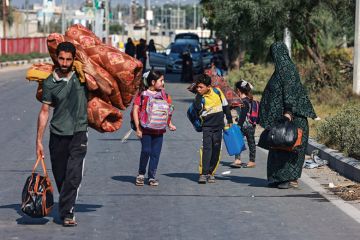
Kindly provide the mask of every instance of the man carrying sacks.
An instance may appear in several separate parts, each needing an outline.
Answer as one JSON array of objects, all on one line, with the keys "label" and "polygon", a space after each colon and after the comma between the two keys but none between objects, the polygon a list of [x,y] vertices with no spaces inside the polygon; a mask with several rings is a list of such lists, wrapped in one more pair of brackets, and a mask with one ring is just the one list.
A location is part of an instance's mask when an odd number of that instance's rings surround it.
[{"label": "man carrying sacks", "polygon": [[61,42],[56,49],[56,66],[53,72],[43,83],[42,104],[38,119],[36,146],[37,159],[44,158],[44,151],[42,142],[43,136],[49,117],[50,107],[54,108],[52,118],[50,122],[50,141],[49,146],[52,169],[59,194],[59,215],[63,222],[63,226],[76,226],[77,222],[75,221],[74,210],[75,203],[79,187],[82,179],[84,159],[87,151],[87,130],[88,126],[87,113],[87,91],[85,83],[81,83],[72,68],[75,57],[76,50],[74,45],[69,42]]}]

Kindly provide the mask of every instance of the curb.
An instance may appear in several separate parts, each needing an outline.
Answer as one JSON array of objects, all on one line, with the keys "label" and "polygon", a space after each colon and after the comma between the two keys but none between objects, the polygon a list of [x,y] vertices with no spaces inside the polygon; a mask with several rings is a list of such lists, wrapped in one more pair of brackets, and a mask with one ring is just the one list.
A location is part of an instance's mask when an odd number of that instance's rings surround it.
[{"label": "curb", "polygon": [[313,150],[319,150],[319,157],[329,161],[329,165],[328,166],[340,174],[349,179],[360,183],[360,161],[356,159],[349,157],[344,156],[341,152],[329,148],[324,145],[318,143],[310,138],[308,144],[306,152],[309,156]]},{"label": "curb", "polygon": [[0,64],[0,68],[2,68],[12,66],[18,66],[28,64],[37,63],[50,62],[52,61],[50,57],[46,57],[48,58],[37,58],[29,60],[23,60],[13,61],[1,62]]}]

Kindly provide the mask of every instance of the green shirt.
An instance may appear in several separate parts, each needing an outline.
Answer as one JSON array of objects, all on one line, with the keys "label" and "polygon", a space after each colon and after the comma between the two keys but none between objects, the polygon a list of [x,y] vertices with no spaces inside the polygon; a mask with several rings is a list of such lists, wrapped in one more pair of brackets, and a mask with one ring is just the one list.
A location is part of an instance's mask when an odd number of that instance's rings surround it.
[{"label": "green shirt", "polygon": [[87,131],[88,124],[87,117],[87,90],[85,84],[80,83],[74,71],[69,79],[63,78],[59,79],[54,71],[43,83],[43,88],[42,103],[49,104],[54,107],[54,110],[52,118],[50,122],[50,131],[55,134],[60,135],[72,135],[76,132]]}]

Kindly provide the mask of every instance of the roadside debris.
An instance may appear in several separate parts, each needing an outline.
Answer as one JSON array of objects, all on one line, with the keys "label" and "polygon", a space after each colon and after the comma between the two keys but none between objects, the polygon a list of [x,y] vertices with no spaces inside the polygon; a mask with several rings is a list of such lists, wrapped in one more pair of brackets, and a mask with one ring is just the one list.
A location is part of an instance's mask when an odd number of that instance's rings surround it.
[{"label": "roadside debris", "polygon": [[328,161],[320,158],[319,155],[319,150],[313,150],[311,154],[310,159],[306,160],[304,164],[304,168],[311,169],[315,168],[319,168],[320,167],[328,164]]}]

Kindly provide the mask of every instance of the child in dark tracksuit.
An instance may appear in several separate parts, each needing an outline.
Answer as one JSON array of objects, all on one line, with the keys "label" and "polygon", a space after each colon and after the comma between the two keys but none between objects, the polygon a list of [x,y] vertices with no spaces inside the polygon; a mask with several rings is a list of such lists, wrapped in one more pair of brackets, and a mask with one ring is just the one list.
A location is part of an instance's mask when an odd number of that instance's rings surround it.
[{"label": "child in dark tracksuit", "polygon": [[214,183],[215,179],[214,175],[220,159],[220,155],[222,136],[224,125],[224,113],[226,116],[228,124],[232,124],[232,119],[227,101],[220,89],[211,87],[211,79],[208,75],[204,74],[197,79],[196,85],[197,93],[194,104],[197,113],[202,120],[203,139],[202,154],[199,167],[200,175],[198,182],[204,184],[207,182]]},{"label": "child in dark tracksuit", "polygon": [[235,160],[230,166],[233,168],[252,168],[256,166],[255,161],[256,154],[255,133],[256,124],[254,124],[249,121],[248,114],[250,112],[253,99],[251,91],[253,86],[245,80],[241,80],[235,84],[237,94],[242,98],[243,103],[243,107],[235,109],[238,113],[238,124],[243,134],[247,140],[249,151],[249,163],[242,163],[240,156],[241,154],[235,155]]}]

